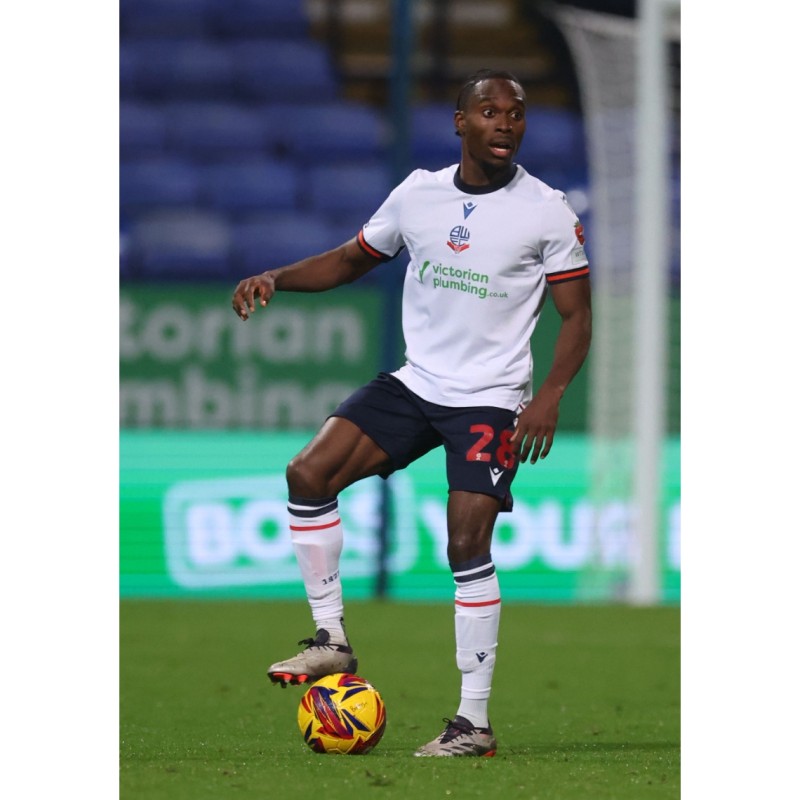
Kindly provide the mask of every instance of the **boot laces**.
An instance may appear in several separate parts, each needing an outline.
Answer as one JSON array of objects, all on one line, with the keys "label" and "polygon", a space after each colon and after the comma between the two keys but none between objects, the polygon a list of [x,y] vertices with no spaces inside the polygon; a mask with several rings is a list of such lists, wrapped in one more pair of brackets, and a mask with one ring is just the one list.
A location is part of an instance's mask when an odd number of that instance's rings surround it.
[{"label": "boot laces", "polygon": [[444,744],[450,742],[463,735],[467,735],[473,733],[475,729],[467,720],[452,720],[444,717],[443,719],[447,726],[440,739],[440,743]]}]

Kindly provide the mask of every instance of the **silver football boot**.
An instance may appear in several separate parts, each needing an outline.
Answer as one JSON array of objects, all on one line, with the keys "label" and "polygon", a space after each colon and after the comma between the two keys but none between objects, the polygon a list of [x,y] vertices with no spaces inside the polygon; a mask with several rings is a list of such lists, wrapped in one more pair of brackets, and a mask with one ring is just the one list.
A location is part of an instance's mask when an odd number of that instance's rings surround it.
[{"label": "silver football boot", "polygon": [[444,719],[447,728],[435,739],[417,750],[414,755],[420,757],[461,757],[466,756],[481,757],[491,757],[496,754],[497,746],[497,741],[490,726],[486,728],[477,728],[468,720],[458,715],[452,720]]},{"label": "silver football boot", "polygon": [[268,669],[268,677],[274,683],[279,683],[284,688],[289,684],[297,685],[313,682],[327,675],[337,673],[355,673],[358,666],[358,660],[353,654],[353,649],[347,644],[335,644],[330,642],[330,635],[327,630],[321,629],[316,632],[315,639],[303,639],[297,644],[305,644],[306,648],[295,656],[289,659],[272,664]]}]

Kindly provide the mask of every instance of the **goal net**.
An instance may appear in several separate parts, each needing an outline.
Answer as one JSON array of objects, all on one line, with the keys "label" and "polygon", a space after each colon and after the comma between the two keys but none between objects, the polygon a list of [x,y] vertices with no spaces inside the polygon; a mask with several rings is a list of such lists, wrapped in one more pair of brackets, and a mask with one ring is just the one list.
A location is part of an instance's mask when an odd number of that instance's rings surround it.
[{"label": "goal net", "polygon": [[575,64],[587,134],[591,203],[587,227],[592,267],[594,327],[590,372],[589,426],[592,441],[591,496],[593,506],[594,564],[582,577],[578,589],[583,600],[626,600],[636,603],[653,603],[662,600],[661,577],[665,547],[665,517],[660,490],[662,446],[666,434],[679,432],[679,218],[678,214],[680,57],[679,0],[639,0],[636,17],[631,18],[562,5],[550,6],[550,14],[566,39]]}]

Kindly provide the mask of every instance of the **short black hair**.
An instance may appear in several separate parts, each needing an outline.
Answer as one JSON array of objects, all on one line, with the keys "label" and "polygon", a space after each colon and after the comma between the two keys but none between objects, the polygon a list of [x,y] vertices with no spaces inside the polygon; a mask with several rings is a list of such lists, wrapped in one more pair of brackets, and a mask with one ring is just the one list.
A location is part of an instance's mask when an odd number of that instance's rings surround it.
[{"label": "short black hair", "polygon": [[502,79],[511,81],[521,86],[520,81],[510,71],[485,68],[476,72],[465,81],[460,90],[457,99],[456,106],[456,110],[463,111],[471,98],[474,95],[477,84],[488,79]]}]

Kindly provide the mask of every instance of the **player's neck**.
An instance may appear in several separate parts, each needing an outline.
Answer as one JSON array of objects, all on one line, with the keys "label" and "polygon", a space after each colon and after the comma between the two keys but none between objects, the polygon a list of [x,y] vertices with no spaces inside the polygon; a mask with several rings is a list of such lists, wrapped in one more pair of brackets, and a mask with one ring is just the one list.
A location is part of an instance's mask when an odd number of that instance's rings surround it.
[{"label": "player's neck", "polygon": [[475,193],[484,193],[494,191],[509,184],[516,174],[517,168],[515,163],[501,169],[486,169],[477,164],[462,160],[455,174],[455,184],[462,190]]}]

